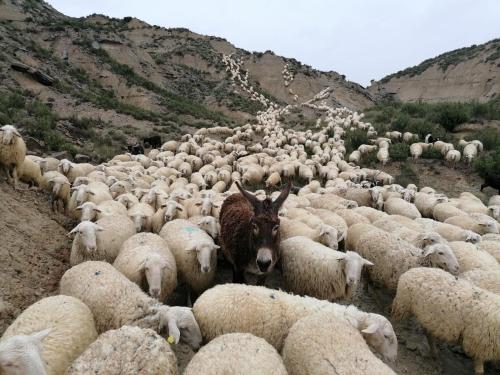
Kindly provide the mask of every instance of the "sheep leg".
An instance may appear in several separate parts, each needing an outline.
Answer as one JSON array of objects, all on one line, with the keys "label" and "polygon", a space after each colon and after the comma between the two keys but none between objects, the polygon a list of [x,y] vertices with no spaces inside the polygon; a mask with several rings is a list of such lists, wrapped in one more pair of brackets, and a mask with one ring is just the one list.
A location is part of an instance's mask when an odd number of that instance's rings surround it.
[{"label": "sheep leg", "polygon": [[437,358],[437,348],[436,343],[434,338],[429,332],[425,331],[425,335],[426,335],[430,350],[431,357],[435,359]]},{"label": "sheep leg", "polygon": [[12,171],[12,178],[14,189],[19,190],[18,185],[19,181],[18,178],[17,167],[14,167]]},{"label": "sheep leg", "polygon": [[476,375],[480,375],[484,374],[484,363],[482,360],[476,359],[474,362],[474,374]]}]

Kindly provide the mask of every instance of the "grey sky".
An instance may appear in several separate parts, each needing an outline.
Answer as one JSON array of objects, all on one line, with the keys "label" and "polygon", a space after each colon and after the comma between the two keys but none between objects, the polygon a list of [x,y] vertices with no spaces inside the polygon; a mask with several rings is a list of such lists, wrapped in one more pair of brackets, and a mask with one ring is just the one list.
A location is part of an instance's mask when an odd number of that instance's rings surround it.
[{"label": "grey sky", "polygon": [[372,78],[377,79],[452,49],[483,43],[491,39],[500,37],[500,1],[496,0],[327,0],[175,0],[48,0],[50,4],[65,14],[78,17],[96,13],[100,13],[115,17],[133,16],[152,24],[168,27],[185,27],[202,34],[219,36],[225,38],[238,47],[253,51],[273,50],[277,54],[293,58],[322,70],[334,70],[363,85],[367,85]]}]

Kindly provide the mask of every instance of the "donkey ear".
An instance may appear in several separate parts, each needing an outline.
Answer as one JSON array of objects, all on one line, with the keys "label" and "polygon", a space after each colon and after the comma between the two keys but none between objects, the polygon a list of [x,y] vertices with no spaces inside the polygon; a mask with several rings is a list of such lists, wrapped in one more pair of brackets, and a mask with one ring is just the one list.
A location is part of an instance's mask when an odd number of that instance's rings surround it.
[{"label": "donkey ear", "polygon": [[240,181],[235,181],[235,183],[237,187],[240,191],[241,193],[254,208],[258,207],[261,203],[261,201],[256,197],[252,194],[242,188],[239,182]]},{"label": "donkey ear", "polygon": [[292,182],[290,179],[287,184],[280,194],[272,204],[273,210],[277,212],[278,212],[281,206],[287,198],[290,192],[292,186]]}]

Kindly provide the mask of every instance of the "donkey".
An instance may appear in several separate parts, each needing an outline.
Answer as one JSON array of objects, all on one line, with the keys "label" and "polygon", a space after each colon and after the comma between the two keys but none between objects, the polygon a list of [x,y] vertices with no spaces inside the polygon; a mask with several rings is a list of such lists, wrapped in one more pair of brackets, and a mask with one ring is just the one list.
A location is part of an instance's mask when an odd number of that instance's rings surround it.
[{"label": "donkey", "polygon": [[240,184],[235,182],[241,193],[233,194],[225,199],[221,208],[220,217],[220,223],[221,227],[220,236],[221,245],[225,259],[233,266],[233,283],[245,283],[245,271],[258,276],[258,283],[263,284],[267,275],[271,273],[280,257],[279,248],[280,236],[279,229],[280,221],[278,215],[278,211],[290,193],[291,181],[286,185],[277,198],[273,201],[268,197],[262,201],[251,193],[243,189]]}]

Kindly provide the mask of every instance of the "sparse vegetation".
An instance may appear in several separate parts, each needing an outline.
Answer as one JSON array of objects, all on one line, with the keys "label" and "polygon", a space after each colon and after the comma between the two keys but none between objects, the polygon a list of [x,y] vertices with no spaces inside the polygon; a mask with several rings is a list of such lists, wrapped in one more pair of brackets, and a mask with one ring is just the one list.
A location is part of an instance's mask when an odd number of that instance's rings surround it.
[{"label": "sparse vegetation", "polygon": [[396,176],[395,181],[399,184],[403,186],[406,186],[411,183],[416,184],[418,187],[419,182],[419,178],[417,174],[413,168],[411,164],[411,162],[406,162],[401,164],[400,169],[400,174]]},{"label": "sparse vegetation", "polygon": [[500,173],[500,144],[497,143],[496,148],[490,152],[482,154],[476,159],[474,163],[474,167],[480,176],[486,179],[492,180],[496,178],[497,180]]}]

